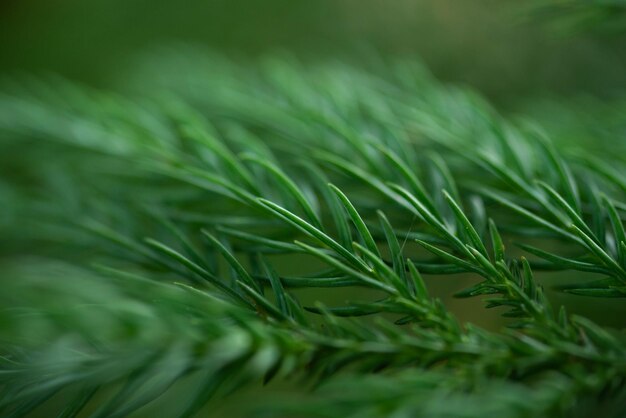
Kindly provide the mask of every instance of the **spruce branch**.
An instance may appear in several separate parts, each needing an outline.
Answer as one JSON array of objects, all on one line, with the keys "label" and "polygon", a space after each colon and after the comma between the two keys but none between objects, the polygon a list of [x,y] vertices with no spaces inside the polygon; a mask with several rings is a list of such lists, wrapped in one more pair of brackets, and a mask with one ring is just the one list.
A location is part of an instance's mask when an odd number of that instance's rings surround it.
[{"label": "spruce branch", "polygon": [[[335,63],[308,68],[276,58],[247,71],[222,57],[177,51],[159,57],[160,80],[154,80],[151,59],[134,74],[143,93],[140,98],[98,91],[55,79],[52,95],[39,95],[29,81],[0,97],[0,147],[24,146],[24,153],[17,155],[32,182],[10,184],[11,196],[26,208],[18,222],[32,229],[26,236],[8,237],[34,247],[53,238],[65,263],[108,266],[59,269],[38,259],[32,272],[9,267],[2,300],[1,409],[6,416],[24,416],[60,393],[72,394],[60,416],[76,416],[102,396],[94,416],[126,416],[159,399],[185,378],[195,379],[195,389],[175,413],[192,417],[212,398],[254,382],[300,378],[323,385],[345,385],[354,391],[317,400],[319,415],[346,410],[361,416],[457,414],[487,414],[505,411],[524,417],[571,413],[582,394],[598,399],[609,392],[621,406],[626,366],[623,336],[554,305],[535,276],[540,268],[602,275],[599,280],[560,287],[579,296],[625,297],[626,244],[623,163],[618,156],[606,162],[554,144],[537,130],[506,120],[474,93],[439,84],[415,62],[390,63],[384,77]],[[480,281],[457,294],[461,297],[485,297],[486,307],[506,307],[505,316],[515,318],[505,330],[487,331],[456,318],[439,299],[430,295],[423,274],[439,275],[465,273]],[[311,288],[357,288],[370,290],[365,296],[348,293],[344,303],[305,299]],[[42,164],[29,164],[52,150],[62,156],[59,164],[74,177],[66,180]],[[298,260],[298,273],[285,274],[275,256]],[[533,257],[530,261],[505,246],[512,240]],[[559,243],[556,249],[544,247],[546,237]]]}]

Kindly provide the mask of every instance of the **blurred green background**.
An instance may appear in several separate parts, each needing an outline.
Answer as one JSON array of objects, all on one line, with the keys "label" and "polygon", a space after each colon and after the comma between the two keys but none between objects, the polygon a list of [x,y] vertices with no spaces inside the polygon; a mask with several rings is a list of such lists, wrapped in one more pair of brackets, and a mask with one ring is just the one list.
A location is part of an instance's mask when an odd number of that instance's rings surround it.
[{"label": "blurred green background", "polygon": [[562,36],[529,13],[530,1],[489,0],[320,0],[312,1],[290,0],[193,0],[177,2],[158,0],[3,0],[0,4],[0,46],[1,72],[30,71],[58,73],[97,85],[106,84],[136,51],[174,40],[191,42],[236,55],[253,55],[284,48],[303,58],[337,57],[356,60],[366,65],[372,49],[384,55],[419,55],[439,78],[473,86],[502,106],[514,104],[523,98],[540,95],[590,94],[605,97],[615,97],[625,90],[626,37],[585,32]]}]

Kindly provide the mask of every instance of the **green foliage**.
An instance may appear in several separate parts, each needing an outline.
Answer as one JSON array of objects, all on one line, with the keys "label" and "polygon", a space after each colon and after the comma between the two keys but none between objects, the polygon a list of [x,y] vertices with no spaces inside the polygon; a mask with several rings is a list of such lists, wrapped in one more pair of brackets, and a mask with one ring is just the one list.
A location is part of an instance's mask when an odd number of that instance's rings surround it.
[{"label": "green foliage", "polygon": [[538,0],[534,6],[532,15],[545,19],[554,30],[564,34],[586,31],[593,31],[606,34],[623,34],[626,29],[626,3],[622,0],[566,0],[550,1]]},{"label": "green foliage", "polygon": [[[145,58],[116,92],[96,91],[61,80],[7,79],[0,100],[0,154],[7,172],[19,168],[1,183],[8,228],[3,238],[2,353],[0,406],[3,416],[23,416],[62,397],[65,409],[52,412],[61,416],[126,416],[165,399],[186,381],[194,388],[169,404],[172,416],[194,416],[208,400],[254,382],[300,378],[322,387],[296,404],[285,401],[260,408],[275,416],[559,416],[599,408],[618,417],[625,409],[626,350],[623,333],[602,327],[551,302],[536,271],[571,271],[571,281],[560,290],[583,296],[626,298],[625,154],[597,155],[583,142],[555,143],[535,125],[503,119],[474,93],[440,84],[413,60],[381,64],[377,75],[339,64],[305,66],[288,57],[270,57],[249,67],[181,47]],[[464,298],[478,296],[509,319],[504,330],[488,330],[456,318],[440,299],[430,295],[423,275],[443,276],[460,273],[469,274],[476,282],[456,295]],[[344,289],[345,303],[315,295],[312,288]]]}]

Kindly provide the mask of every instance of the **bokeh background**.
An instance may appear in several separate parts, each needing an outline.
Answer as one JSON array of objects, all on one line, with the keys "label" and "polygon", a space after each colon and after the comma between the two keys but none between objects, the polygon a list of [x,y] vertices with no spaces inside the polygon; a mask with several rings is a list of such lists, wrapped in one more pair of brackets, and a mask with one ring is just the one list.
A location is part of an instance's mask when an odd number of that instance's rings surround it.
[{"label": "bokeh background", "polygon": [[[371,48],[382,54],[420,56],[439,78],[473,86],[503,106],[511,106],[533,96],[588,94],[608,98],[620,95],[625,89],[626,37],[613,31],[597,30],[592,21],[605,17],[586,16],[566,7],[553,17],[534,11],[534,0],[395,0],[391,1],[369,0],[192,0],[177,2],[158,0],[2,0],[0,4],[0,56],[2,72],[26,71],[53,72],[98,85],[107,83],[137,51],[174,40],[190,42],[235,55],[254,55],[279,49],[289,50],[304,58],[336,57],[357,60],[366,65]],[[583,24],[570,24],[576,19]]]}]

